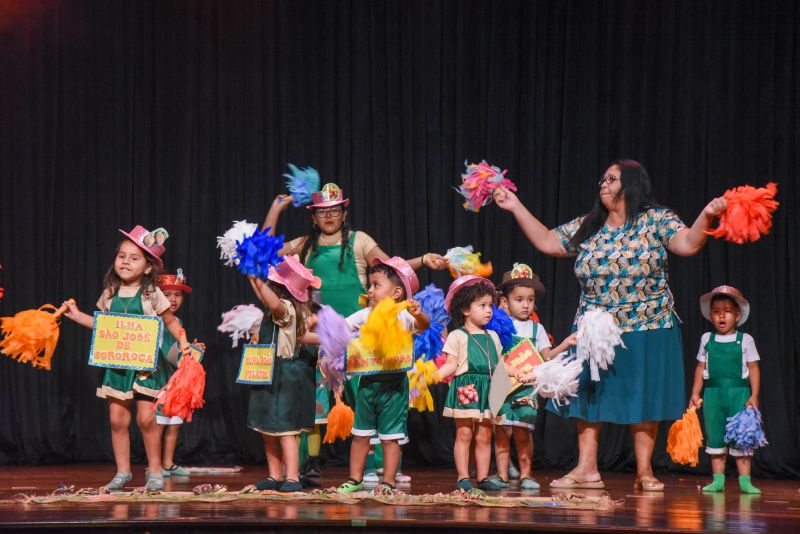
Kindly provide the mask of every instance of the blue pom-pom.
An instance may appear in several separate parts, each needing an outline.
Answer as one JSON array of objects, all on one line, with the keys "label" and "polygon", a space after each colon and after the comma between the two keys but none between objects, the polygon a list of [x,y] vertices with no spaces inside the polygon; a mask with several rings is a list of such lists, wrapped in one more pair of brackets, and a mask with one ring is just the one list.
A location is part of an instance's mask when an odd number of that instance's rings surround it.
[{"label": "blue pom-pom", "polygon": [[237,267],[244,275],[259,277],[266,280],[270,266],[276,266],[284,260],[278,253],[284,246],[284,235],[275,236],[269,235],[270,226],[262,231],[256,231],[250,236],[244,238],[242,242],[237,243],[236,256],[239,261]]},{"label": "blue pom-pom", "polygon": [[320,190],[320,177],[318,172],[312,166],[299,168],[289,162],[288,166],[291,172],[282,175],[287,178],[287,187],[292,197],[294,207],[299,207],[309,205],[312,201],[312,194]]},{"label": "blue pom-pom", "polygon": [[731,417],[727,419],[724,438],[725,443],[731,443],[735,449],[745,452],[768,445],[762,426],[761,414],[757,408],[751,406]]},{"label": "blue pom-pom", "polygon": [[428,316],[430,320],[430,327],[423,332],[414,335],[414,352],[415,358],[424,357],[425,360],[434,360],[441,352],[443,345],[442,333],[450,319],[445,308],[443,291],[433,284],[430,284],[413,296],[418,301],[422,309]]},{"label": "blue pom-pom", "polygon": [[506,312],[494,305],[492,305],[493,314],[491,320],[484,326],[488,330],[492,330],[496,332],[500,340],[504,351],[510,349],[513,345],[513,337],[516,333],[516,330],[512,321]]}]

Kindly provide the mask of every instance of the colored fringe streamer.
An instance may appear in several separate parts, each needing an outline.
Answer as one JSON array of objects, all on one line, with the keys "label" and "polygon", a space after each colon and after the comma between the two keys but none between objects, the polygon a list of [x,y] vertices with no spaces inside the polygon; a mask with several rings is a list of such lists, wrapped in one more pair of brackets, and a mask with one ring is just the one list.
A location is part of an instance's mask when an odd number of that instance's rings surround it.
[{"label": "colored fringe streamer", "polygon": [[387,296],[374,307],[360,330],[360,336],[357,340],[360,347],[381,357],[393,356],[410,352],[413,348],[411,333],[404,329],[397,315],[409,306],[407,301],[397,303]]},{"label": "colored fringe streamer", "polygon": [[237,268],[242,273],[248,276],[255,276],[266,280],[270,266],[275,266],[282,262],[283,258],[278,254],[284,244],[284,238],[282,234],[276,237],[268,234],[271,228],[267,227],[262,231],[257,231],[239,243],[236,249]]},{"label": "colored fringe streamer", "polygon": [[723,196],[727,201],[727,209],[721,214],[718,227],[705,233],[716,238],[723,238],[728,241],[741,244],[747,241],[757,241],[762,235],[766,235],[772,227],[772,214],[780,204],[773,199],[777,193],[777,183],[770,182],[764,187],[758,188],[747,185],[733,188],[726,191]]},{"label": "colored fringe streamer", "polygon": [[409,371],[409,397],[411,406],[421,412],[432,411],[434,406],[432,396],[428,386],[439,382],[438,369],[434,361],[430,360],[425,361],[417,359],[414,365],[414,369]]},{"label": "colored fringe streamer", "polygon": [[[569,404],[569,397],[576,397],[579,386],[579,377],[583,369],[583,361],[576,358],[572,358],[563,353],[558,356],[537,366],[531,375],[534,392],[546,398],[552,398],[556,405]],[[523,377],[522,382],[529,381],[528,377]]]},{"label": "colored fringe streamer", "polygon": [[230,266],[238,264],[238,260],[236,253],[238,245],[247,237],[251,236],[257,231],[258,225],[254,223],[250,223],[246,221],[234,221],[234,225],[221,236],[217,236],[217,246],[220,250],[220,259],[225,260],[225,265]]},{"label": "colored fringe streamer", "polygon": [[671,426],[668,434],[667,451],[673,462],[680,464],[687,464],[694,468],[698,463],[699,459],[698,449],[702,446],[703,440],[702,432],[696,410],[695,406],[691,406],[684,414],[681,420],[675,421]]},{"label": "colored fringe streamer", "polygon": [[[201,408],[204,404],[204,394],[206,375],[204,368],[194,357],[182,357],[176,371],[171,377],[165,387],[161,389],[154,403],[156,407],[160,407],[163,414],[169,417],[177,416],[191,423],[193,410]],[[181,345],[186,341],[185,332],[181,329]]]},{"label": "colored fringe streamer", "polygon": [[354,421],[354,412],[350,407],[343,403],[339,394],[336,394],[336,402],[333,408],[329,412],[327,420],[327,429],[322,443],[334,443],[336,439],[340,439],[345,440],[350,436]]},{"label": "colored fringe streamer", "polygon": [[[51,370],[51,360],[59,339],[60,332],[59,323],[60,317],[68,310],[66,303],[57,309],[52,305],[46,304],[35,310],[28,310],[20,312],[11,317],[3,317],[0,321],[1,329],[4,337],[0,344],[0,352],[22,363],[30,363],[35,368]],[[53,312],[44,311],[52,308]],[[69,301],[74,304],[74,299]]]},{"label": "colored fringe streamer", "polygon": [[513,337],[516,333],[516,329],[511,319],[506,312],[493,304],[492,307],[493,312],[490,321],[485,325],[485,329],[495,331],[498,335],[504,352],[513,347]]},{"label": "colored fringe streamer", "polygon": [[328,305],[323,305],[317,314],[318,320],[315,330],[320,340],[320,357],[319,366],[331,389],[335,391],[339,390],[344,378],[347,345],[355,336],[345,319]]},{"label": "colored fringe streamer", "polygon": [[480,276],[487,278],[492,274],[493,270],[491,262],[483,263],[480,262],[481,253],[474,253],[471,245],[464,247],[455,247],[448,250],[444,257],[448,263],[450,272],[454,279],[464,275],[470,274]]},{"label": "colored fringe streamer", "polygon": [[599,370],[607,370],[609,366],[614,364],[615,348],[618,345],[625,347],[621,337],[621,330],[610,313],[597,309],[589,309],[578,319],[577,340],[576,352],[578,360],[589,362],[592,381],[600,381]]},{"label": "colored fringe streamer", "polygon": [[491,203],[494,190],[500,185],[512,191],[517,191],[516,185],[506,177],[507,170],[502,170],[498,167],[489,165],[484,159],[479,164],[474,163],[470,164],[465,160],[466,169],[465,173],[461,175],[462,181],[461,185],[456,189],[465,199],[463,206],[466,210],[478,213],[480,208]]},{"label": "colored fringe streamer", "polygon": [[249,340],[252,335],[257,335],[264,315],[263,310],[252,304],[234,306],[232,309],[222,314],[222,323],[217,327],[218,331],[225,333],[229,333],[232,340],[232,348],[236,348],[240,339],[245,338]]},{"label": "colored fringe streamer", "polygon": [[419,302],[422,309],[428,316],[430,320],[430,327],[422,332],[413,336],[414,352],[415,358],[423,358],[427,360],[433,360],[440,354],[444,344],[443,335],[445,329],[450,320],[444,306],[444,293],[433,284],[429,284],[426,288],[414,295],[414,299]]},{"label": "colored fringe streamer", "polygon": [[762,426],[762,421],[760,412],[757,408],[750,406],[733,416],[727,419],[727,423],[725,429],[724,441],[727,443],[732,443],[735,449],[748,453],[753,450],[764,446],[768,444]]},{"label": "colored fringe streamer", "polygon": [[298,167],[290,163],[287,165],[291,172],[282,175],[287,178],[287,187],[292,197],[294,207],[299,207],[307,205],[312,202],[312,194],[320,190],[320,176],[316,169],[312,167]]}]

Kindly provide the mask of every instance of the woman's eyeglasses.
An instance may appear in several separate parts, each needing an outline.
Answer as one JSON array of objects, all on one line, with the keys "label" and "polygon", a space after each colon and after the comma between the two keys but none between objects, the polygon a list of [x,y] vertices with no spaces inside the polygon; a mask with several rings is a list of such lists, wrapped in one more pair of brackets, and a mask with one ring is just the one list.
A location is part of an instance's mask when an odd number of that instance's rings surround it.
[{"label": "woman's eyeglasses", "polygon": [[315,215],[322,218],[330,218],[340,216],[343,212],[343,208],[340,206],[333,207],[321,209],[316,209],[314,212]]},{"label": "woman's eyeglasses", "polygon": [[609,186],[619,179],[618,177],[611,175],[603,177],[599,180],[598,185],[602,187],[604,183],[606,183],[607,182]]}]

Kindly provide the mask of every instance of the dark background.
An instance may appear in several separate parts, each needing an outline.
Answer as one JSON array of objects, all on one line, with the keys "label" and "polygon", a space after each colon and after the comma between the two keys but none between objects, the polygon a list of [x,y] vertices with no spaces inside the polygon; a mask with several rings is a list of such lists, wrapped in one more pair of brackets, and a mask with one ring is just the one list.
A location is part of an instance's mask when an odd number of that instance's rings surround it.
[{"label": "dark background", "polygon": [[[720,283],[734,284],[752,301],[752,317],[743,330],[753,334],[762,357],[762,406],[769,445],[755,456],[756,476],[797,476],[800,471],[798,399],[800,292],[797,278],[800,129],[800,4],[795,2],[421,1],[30,1],[2,2],[0,9],[0,259],[6,294],[2,316],[75,296],[83,310],[92,311],[119,237],[116,228],[165,226],[169,231],[167,267],[183,267],[194,290],[180,313],[190,334],[208,343],[206,405],[182,431],[179,463],[264,462],[260,436],[244,427],[247,387],[234,384],[239,354],[215,329],[221,313],[239,303],[256,302],[244,278],[219,262],[214,240],[238,218],[261,222],[274,195],[282,191],[286,162],[317,167],[326,181],[338,181],[351,199],[350,219],[391,253],[409,257],[471,243],[495,264],[496,278],[516,260],[531,264],[549,289],[540,310],[545,325],[560,340],[569,329],[579,295],[570,260],[548,259],[532,249],[507,213],[490,206],[477,215],[465,212],[454,190],[465,160],[487,160],[508,169],[526,205],[547,225],[554,226],[589,210],[597,191],[597,181],[613,158],[630,157],[645,163],[661,202],[674,208],[689,225],[709,200],[731,186],[779,181],[781,206],[772,233],[757,243],[740,246],[714,240],[696,258],[671,258],[670,276],[683,326],[687,388],[674,394],[687,399],[699,337],[708,327],[699,313],[698,296]],[[51,373],[0,358],[0,464],[112,461],[106,403],[93,395],[103,371],[86,365],[90,332],[66,320]],[[411,413],[407,463],[451,464],[452,424],[437,415]],[[536,468],[566,468],[577,459],[574,424],[542,413],[536,433]],[[627,429],[610,426],[601,436],[601,469],[624,470],[634,466]],[[305,232],[310,222],[304,210],[292,210],[280,223],[289,238]],[[666,424],[654,454],[655,467],[677,469],[665,455]],[[448,275],[420,276],[446,289]],[[137,430],[133,453],[140,461],[144,453]],[[708,457],[703,453],[699,472],[708,472]]]}]

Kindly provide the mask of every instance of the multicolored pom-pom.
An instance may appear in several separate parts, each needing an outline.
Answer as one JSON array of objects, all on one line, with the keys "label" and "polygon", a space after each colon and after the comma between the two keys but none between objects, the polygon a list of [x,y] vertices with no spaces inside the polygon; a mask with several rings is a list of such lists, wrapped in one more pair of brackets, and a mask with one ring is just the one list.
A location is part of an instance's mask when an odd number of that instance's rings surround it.
[{"label": "multicolored pom-pom", "polygon": [[246,237],[250,237],[256,232],[258,225],[254,223],[250,223],[246,221],[234,221],[234,225],[221,236],[217,236],[217,246],[220,250],[220,259],[225,260],[225,265],[232,266],[238,264],[238,259],[236,255],[237,247]]},{"label": "multicolored pom-pom", "polygon": [[465,159],[466,171],[461,175],[462,181],[461,185],[455,189],[466,199],[463,205],[466,210],[473,212],[479,212],[480,208],[492,202],[492,195],[497,186],[502,186],[512,191],[517,191],[517,187],[512,181],[505,177],[507,170],[502,170],[498,167],[489,165],[484,159],[479,163],[468,163]]},{"label": "multicolored pom-pom", "polygon": [[493,270],[491,262],[481,263],[480,258],[481,252],[473,252],[473,247],[469,245],[464,247],[454,247],[448,250],[444,257],[447,261],[451,275],[455,279],[465,275],[474,275],[486,278],[491,277]]}]

